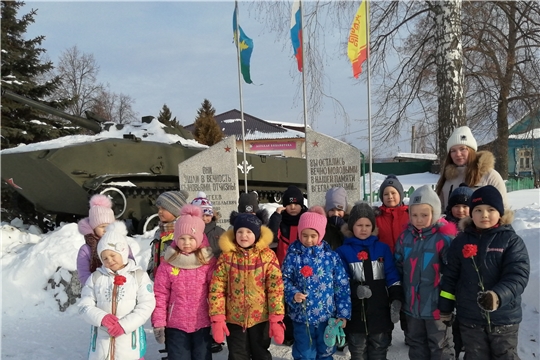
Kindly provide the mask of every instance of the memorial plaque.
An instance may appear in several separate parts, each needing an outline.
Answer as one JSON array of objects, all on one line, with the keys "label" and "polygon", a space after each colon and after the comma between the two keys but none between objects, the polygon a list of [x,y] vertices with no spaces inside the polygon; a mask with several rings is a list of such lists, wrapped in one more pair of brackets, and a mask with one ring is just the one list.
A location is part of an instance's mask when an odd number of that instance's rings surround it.
[{"label": "memorial plaque", "polygon": [[356,148],[348,144],[308,128],[306,131],[306,140],[308,175],[308,200],[309,206],[319,205],[324,206],[325,202],[325,195],[327,190],[333,187],[343,187],[347,193],[347,200],[349,204],[353,204],[361,199],[361,152]]},{"label": "memorial plaque", "polygon": [[216,223],[225,229],[229,228],[229,220],[230,214],[233,210],[237,211],[237,202],[239,197],[236,140],[234,135],[227,138],[194,156],[191,157],[179,164],[179,177],[180,189],[187,191],[189,194],[188,201],[194,199],[199,191],[203,191],[212,204],[214,212],[219,212],[221,217]]}]

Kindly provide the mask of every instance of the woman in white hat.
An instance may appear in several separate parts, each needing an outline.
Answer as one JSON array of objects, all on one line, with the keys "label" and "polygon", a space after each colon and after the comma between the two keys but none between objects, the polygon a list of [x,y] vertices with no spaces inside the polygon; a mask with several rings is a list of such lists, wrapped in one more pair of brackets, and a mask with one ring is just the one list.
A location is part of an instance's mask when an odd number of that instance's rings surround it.
[{"label": "woman in white hat", "polygon": [[506,187],[504,181],[499,173],[494,169],[495,159],[493,154],[488,151],[477,151],[477,143],[469,127],[463,126],[454,130],[447,143],[447,149],[448,153],[438,181],[436,187],[436,193],[440,196],[442,208],[445,209],[448,204],[448,200],[453,190],[459,187],[460,183],[465,183],[469,187],[473,189],[487,185],[492,185],[497,188],[502,195],[504,203],[507,204],[506,193]]}]

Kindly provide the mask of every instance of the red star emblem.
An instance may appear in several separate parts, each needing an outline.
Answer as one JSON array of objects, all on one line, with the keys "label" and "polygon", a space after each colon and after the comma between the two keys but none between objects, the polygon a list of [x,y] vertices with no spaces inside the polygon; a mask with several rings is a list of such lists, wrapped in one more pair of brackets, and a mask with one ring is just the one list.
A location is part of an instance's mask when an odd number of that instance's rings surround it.
[{"label": "red star emblem", "polygon": [[316,140],[312,142],[312,146],[314,147],[318,147],[319,142],[317,142]]},{"label": "red star emblem", "polygon": [[231,148],[227,146],[228,147],[226,147],[223,149],[227,152],[230,152]]}]

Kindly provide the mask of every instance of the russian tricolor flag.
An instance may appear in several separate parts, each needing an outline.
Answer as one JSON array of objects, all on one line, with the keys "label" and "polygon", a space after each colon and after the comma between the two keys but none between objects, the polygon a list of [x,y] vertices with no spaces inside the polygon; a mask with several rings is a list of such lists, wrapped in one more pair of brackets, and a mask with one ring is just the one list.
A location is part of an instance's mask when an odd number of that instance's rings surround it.
[{"label": "russian tricolor flag", "polygon": [[300,0],[295,0],[292,5],[291,24],[290,33],[295,56],[297,60],[298,65],[298,69],[301,73],[303,66],[302,51],[302,29],[300,5]]}]

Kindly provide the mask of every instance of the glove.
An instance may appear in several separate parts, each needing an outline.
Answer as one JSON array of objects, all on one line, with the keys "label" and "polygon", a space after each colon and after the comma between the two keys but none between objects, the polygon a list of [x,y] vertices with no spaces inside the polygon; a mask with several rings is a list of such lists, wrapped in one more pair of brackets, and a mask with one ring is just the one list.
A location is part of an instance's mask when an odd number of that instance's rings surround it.
[{"label": "glove", "polygon": [[229,336],[230,334],[225,322],[225,315],[213,315],[215,316],[211,316],[211,322],[212,334],[213,338],[216,343],[223,343],[225,339],[225,335]]},{"label": "glove", "polygon": [[363,285],[359,285],[357,288],[357,295],[359,299],[369,298],[372,296],[372,292],[369,287],[370,286]]},{"label": "glove", "polygon": [[402,304],[401,301],[397,300],[393,300],[391,303],[390,308],[390,315],[392,323],[397,323],[400,319],[400,312]]},{"label": "glove", "polygon": [[102,320],[101,325],[107,328],[108,331],[111,327],[113,327],[117,322],[118,324],[118,319],[115,315],[109,314],[108,314],[104,316]]},{"label": "glove", "polygon": [[283,343],[284,339],[285,326],[283,322],[282,323],[284,315],[270,315],[269,320],[270,324],[269,327],[269,336],[270,338],[274,338],[275,343],[279,345]]},{"label": "glove", "polygon": [[163,327],[157,327],[159,328],[154,328],[153,331],[156,341],[160,344],[164,344],[165,342],[165,328]]},{"label": "glove", "polygon": [[453,323],[455,318],[453,313],[440,313],[440,319],[447,327],[451,327]]},{"label": "glove", "polygon": [[477,298],[477,302],[480,308],[486,311],[491,312],[497,310],[499,306],[499,299],[496,293],[490,290],[483,292],[478,292]]},{"label": "glove", "polygon": [[116,337],[120,336],[126,333],[118,321],[116,324],[109,328],[108,329],[109,336]]}]

